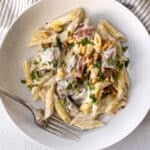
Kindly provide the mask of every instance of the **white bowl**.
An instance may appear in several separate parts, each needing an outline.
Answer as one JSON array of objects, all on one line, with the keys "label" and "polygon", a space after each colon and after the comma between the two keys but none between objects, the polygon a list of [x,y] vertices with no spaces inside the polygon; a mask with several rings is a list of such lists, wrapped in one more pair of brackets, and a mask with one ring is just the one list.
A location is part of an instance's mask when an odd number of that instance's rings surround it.
[{"label": "white bowl", "polygon": [[53,149],[62,150],[75,150],[79,149],[86,150],[96,150],[105,148],[121,140],[134,130],[141,122],[147,113],[150,107],[149,93],[150,89],[149,79],[150,77],[150,39],[148,34],[143,26],[133,14],[127,9],[117,2],[113,0],[58,0],[44,0],[41,2],[36,4],[21,15],[12,26],[9,31],[3,42],[0,54],[0,85],[1,85],[25,99],[31,102],[35,105],[39,105],[33,101],[29,90],[19,81],[24,77],[23,73],[22,64],[23,60],[33,55],[34,50],[27,47],[29,41],[32,33],[35,29],[54,18],[61,15],[70,10],[77,7],[83,7],[92,19],[93,23],[97,23],[99,19],[105,18],[109,20],[121,30],[125,33],[128,38],[129,51],[130,55],[131,65],[130,75],[132,83],[129,96],[128,104],[126,108],[113,117],[105,127],[85,132],[82,136],[79,142],[63,139],[50,134],[37,127],[34,123],[31,114],[25,108],[5,97],[2,98],[4,106],[10,117],[17,126],[27,135],[31,138]]}]

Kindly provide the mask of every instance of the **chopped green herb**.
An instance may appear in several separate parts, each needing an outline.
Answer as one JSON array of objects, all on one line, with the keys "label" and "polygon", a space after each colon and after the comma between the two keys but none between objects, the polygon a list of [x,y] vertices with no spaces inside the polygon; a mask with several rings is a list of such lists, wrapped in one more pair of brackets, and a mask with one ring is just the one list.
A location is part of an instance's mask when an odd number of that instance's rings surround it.
[{"label": "chopped green herb", "polygon": [[78,84],[76,80],[74,80],[72,81],[72,85],[76,90],[78,88]]},{"label": "chopped green herb", "polygon": [[52,61],[48,61],[48,63],[50,66],[53,62]]},{"label": "chopped green herb", "polygon": [[71,43],[69,44],[70,48],[71,48],[75,46],[75,43]]},{"label": "chopped green herb", "polygon": [[94,65],[95,68],[100,68],[101,66],[101,62],[96,62]]},{"label": "chopped green herb", "polygon": [[126,88],[123,87],[122,89],[124,93],[126,92]]},{"label": "chopped green herb", "polygon": [[83,39],[82,40],[80,43],[84,46],[88,44],[94,45],[94,43],[87,38],[89,37],[86,37]]},{"label": "chopped green herb", "polygon": [[94,89],[94,85],[90,79],[87,83],[88,86],[90,90]]},{"label": "chopped green herb", "polygon": [[61,50],[62,46],[62,43],[59,37],[56,37],[56,46],[60,48]]},{"label": "chopped green herb", "polygon": [[64,67],[67,65],[65,61],[63,59],[62,64]]},{"label": "chopped green herb", "polygon": [[70,90],[72,87],[72,83],[69,83],[66,88],[66,90]]},{"label": "chopped green herb", "polygon": [[100,81],[104,81],[105,77],[104,78],[104,73],[100,72],[100,73],[99,77]]},{"label": "chopped green herb", "polygon": [[32,85],[28,85],[27,87],[31,90],[33,88]]},{"label": "chopped green herb", "polygon": [[70,36],[71,35],[71,31],[68,31],[68,34],[66,35]]},{"label": "chopped green herb", "polygon": [[47,48],[51,47],[51,44],[49,43],[45,44],[41,44],[41,45],[43,49],[44,52],[45,50],[46,52]]},{"label": "chopped green herb", "polygon": [[116,80],[117,82],[118,76],[117,72],[116,74],[115,72],[112,76],[115,82]]},{"label": "chopped green herb", "polygon": [[54,61],[53,64],[54,67],[57,67],[58,63],[57,61]]},{"label": "chopped green herb", "polygon": [[32,89],[34,87],[39,86],[37,84],[34,84],[26,86],[30,89]]},{"label": "chopped green herb", "polygon": [[97,99],[96,99],[94,94],[90,94],[90,98],[92,103],[96,103]]},{"label": "chopped green herb", "polygon": [[82,91],[78,86],[76,89],[76,91],[79,95]]},{"label": "chopped green herb", "polygon": [[66,98],[63,99],[59,102],[64,106],[66,106],[67,102]]},{"label": "chopped green herb", "polygon": [[36,72],[31,72],[30,77],[31,75],[32,80],[34,80],[36,78],[35,73]]},{"label": "chopped green herb", "polygon": [[129,46],[124,46],[126,47],[122,47],[122,51],[125,52],[127,51],[128,47]]},{"label": "chopped green herb", "polygon": [[123,63],[119,61],[117,63],[117,67],[119,70],[123,69],[124,63]]},{"label": "chopped green herb", "polygon": [[126,67],[128,67],[130,60],[129,62],[129,57],[127,60],[122,62],[120,61],[117,62],[117,67],[119,70],[123,69],[124,65]]},{"label": "chopped green herb", "polygon": [[33,62],[36,66],[39,62],[37,60],[34,60]]},{"label": "chopped green herb", "polygon": [[129,57],[128,60],[125,61],[125,67],[128,67],[130,60],[129,62]]},{"label": "chopped green herb", "polygon": [[39,62],[43,61],[42,60],[41,56],[39,59]]},{"label": "chopped green herb", "polygon": [[47,66],[47,64],[45,63],[43,63],[42,66]]},{"label": "chopped green herb", "polygon": [[116,65],[116,59],[110,58],[108,60],[108,65],[114,65],[112,66]]},{"label": "chopped green herb", "polygon": [[40,72],[38,71],[34,72],[33,72],[29,75],[31,75],[32,80],[37,80],[38,82],[40,77],[41,78],[42,77]]},{"label": "chopped green herb", "polygon": [[21,80],[22,85],[23,84],[26,84],[26,80]]},{"label": "chopped green herb", "polygon": [[38,77],[41,78],[42,76],[40,72],[41,71],[38,71],[36,72]]},{"label": "chopped green herb", "polygon": [[71,88],[78,89],[78,84],[76,80],[73,80],[70,84],[69,82],[66,88],[66,90],[70,90]]}]

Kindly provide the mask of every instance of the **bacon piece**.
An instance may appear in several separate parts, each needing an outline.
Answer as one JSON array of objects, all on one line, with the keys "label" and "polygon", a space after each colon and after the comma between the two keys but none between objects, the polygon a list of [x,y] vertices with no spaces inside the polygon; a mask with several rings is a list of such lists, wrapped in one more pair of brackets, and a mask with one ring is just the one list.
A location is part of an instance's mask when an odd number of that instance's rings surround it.
[{"label": "bacon piece", "polygon": [[93,38],[94,36],[94,34],[96,30],[94,26],[89,26],[82,24],[80,24],[77,28],[75,34],[74,33],[75,37],[85,38],[83,37],[86,37]]},{"label": "bacon piece", "polygon": [[78,60],[76,70],[78,71],[76,73],[77,77],[82,78],[82,76],[85,66],[85,58],[80,56]]}]

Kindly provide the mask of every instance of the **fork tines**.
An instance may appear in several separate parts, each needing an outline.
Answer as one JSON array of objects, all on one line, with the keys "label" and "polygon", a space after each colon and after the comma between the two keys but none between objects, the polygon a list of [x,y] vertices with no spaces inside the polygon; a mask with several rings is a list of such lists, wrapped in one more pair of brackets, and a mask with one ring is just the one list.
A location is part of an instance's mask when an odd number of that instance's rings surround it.
[{"label": "fork tines", "polygon": [[59,119],[55,116],[50,116],[52,117],[48,120],[47,127],[46,125],[45,130],[55,135],[65,138],[77,140],[79,139],[81,134],[82,130],[76,127],[72,126],[69,125],[65,123],[61,120]]}]

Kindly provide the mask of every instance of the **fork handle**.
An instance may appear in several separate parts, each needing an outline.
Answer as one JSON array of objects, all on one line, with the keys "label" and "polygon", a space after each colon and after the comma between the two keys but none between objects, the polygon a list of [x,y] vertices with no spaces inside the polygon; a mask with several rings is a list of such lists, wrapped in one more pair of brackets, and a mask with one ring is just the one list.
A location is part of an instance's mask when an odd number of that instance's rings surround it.
[{"label": "fork handle", "polygon": [[13,100],[23,105],[31,111],[33,110],[33,109],[32,105],[27,102],[21,98],[17,96],[16,95],[11,93],[7,90],[4,88],[0,86],[0,93],[1,93],[11,98],[11,100]]}]

